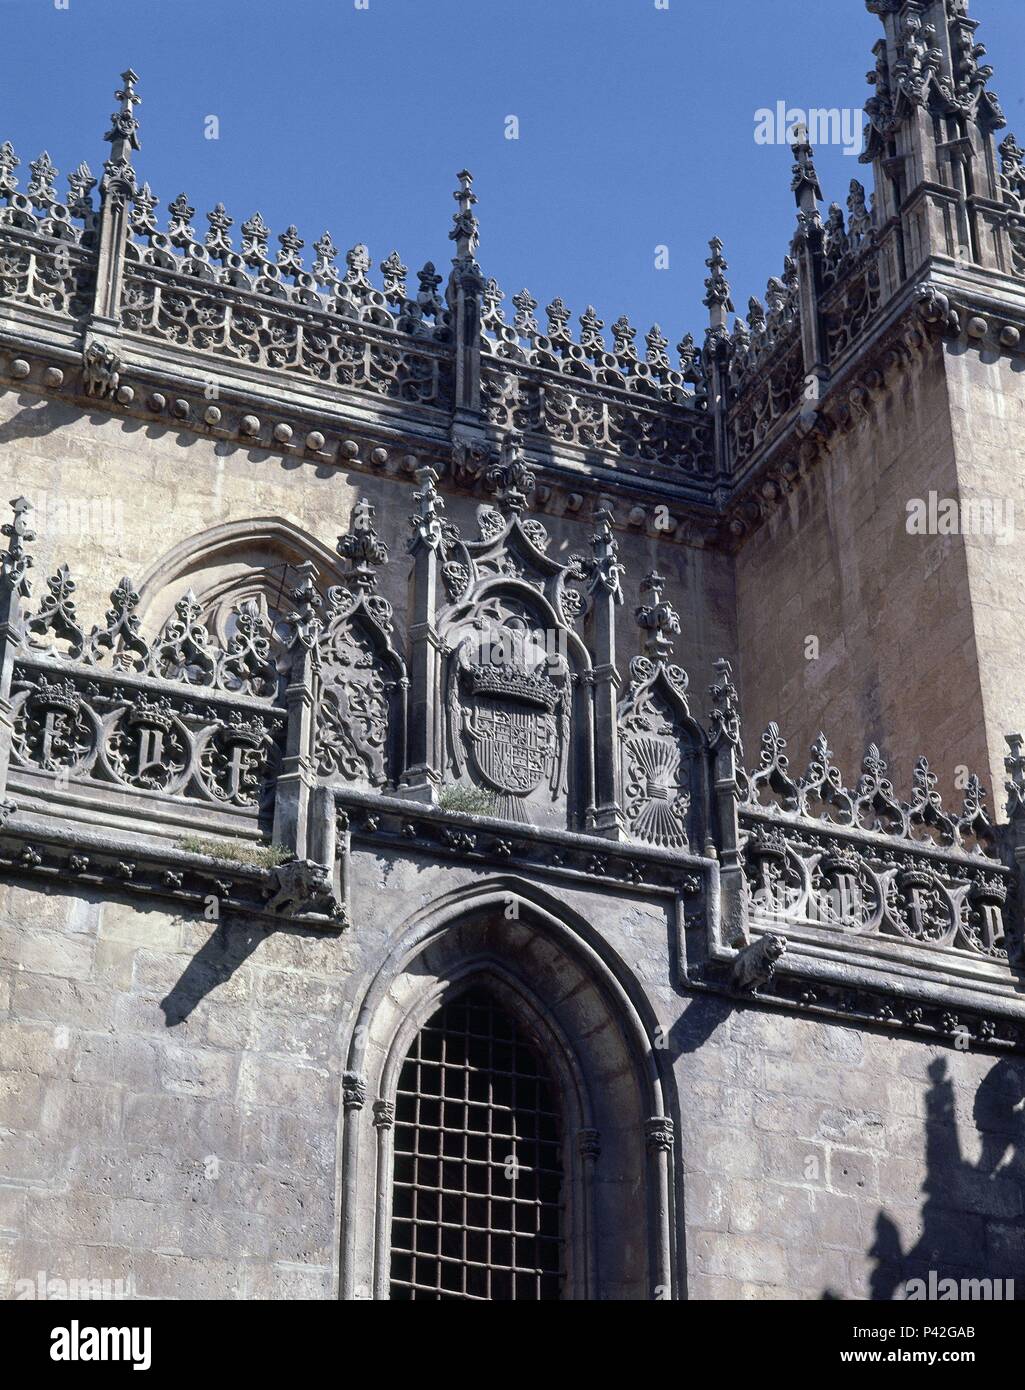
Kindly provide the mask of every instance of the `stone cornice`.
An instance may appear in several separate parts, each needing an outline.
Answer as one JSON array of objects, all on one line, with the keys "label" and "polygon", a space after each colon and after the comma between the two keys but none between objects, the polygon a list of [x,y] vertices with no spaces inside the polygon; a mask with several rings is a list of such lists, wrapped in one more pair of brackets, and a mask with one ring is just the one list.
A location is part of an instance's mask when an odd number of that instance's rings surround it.
[{"label": "stone cornice", "polygon": [[948,989],[910,998],[858,977],[856,972],[775,970],[770,980],[751,993],[738,992],[732,981],[732,964],[711,962],[687,973],[686,988],[731,998],[737,1006],[756,1004],[776,1010],[803,1014],[881,1033],[927,1040],[964,1050],[987,1053],[1025,1052],[1025,1017],[996,1007],[980,1008],[977,1001],[954,996]]},{"label": "stone cornice", "polygon": [[[0,312],[0,384],[82,408],[155,423],[216,442],[309,461],[315,465],[413,480],[417,469],[428,464],[440,475],[444,492],[484,496],[483,477],[496,454],[493,432],[482,423],[468,434],[445,410],[384,408],[360,393],[289,378],[265,368],[241,371],[218,359],[213,379],[210,358],[125,334],[110,339],[118,354],[117,382],[108,392],[88,390],[79,329],[52,316],[19,307],[17,315]],[[626,469],[610,457],[571,446],[525,450],[538,479],[538,511],[587,519],[603,500],[613,505],[615,527],[671,542],[732,550],[791,492],[801,476],[828,453],[835,438],[871,412],[873,402],[940,337],[994,353],[1017,354],[1025,340],[1025,287],[1013,276],[973,270],[934,256],[876,314],[838,360],[813,410],[799,402],[782,418],[726,488],[710,486],[707,502],[695,496],[694,485]],[[742,400],[769,383],[795,342],[790,336],[745,380]],[[932,287],[927,304],[921,286]]]},{"label": "stone cornice", "polygon": [[292,925],[339,931],[344,924],[320,912],[280,912],[269,909],[279,885],[277,870],[186,850],[177,844],[115,831],[100,831],[14,811],[0,830],[0,873],[6,878],[24,878],[38,886],[52,885],[68,892],[96,890],[108,896],[157,901],[173,912],[176,907],[216,921],[227,915],[255,920],[266,928]]},{"label": "stone cornice", "polygon": [[[319,395],[269,371],[235,374],[211,376],[211,361],[199,355],[147,350],[149,346],[129,337],[110,339],[118,354],[118,382],[107,394],[88,393],[78,333],[33,332],[33,325],[0,314],[0,385],[89,410],[164,425],[167,429],[284,457],[302,458],[316,465],[414,480],[418,467],[434,467],[445,491],[487,498],[482,476],[498,449],[485,428],[474,439],[477,458],[467,458],[467,442],[444,412],[411,412],[410,417],[367,409],[372,404],[355,392]],[[646,532],[663,542],[703,545],[712,542],[718,526],[713,505],[696,500],[693,489],[675,484],[671,479],[628,472],[613,460],[569,448],[557,453],[526,449],[538,482],[535,497],[538,511],[588,518],[603,500],[612,505],[618,530]],[[211,380],[217,380],[216,397],[209,397]]]},{"label": "stone cornice", "polygon": [[691,897],[706,890],[714,899],[715,861],[714,857],[638,843],[618,841],[598,835],[508,821],[346,787],[335,792],[339,818],[356,844],[394,845],[407,854],[415,852],[447,859],[456,856],[460,861],[522,868],[532,872],[542,866],[554,876],[590,880],[595,886],[674,890]]}]

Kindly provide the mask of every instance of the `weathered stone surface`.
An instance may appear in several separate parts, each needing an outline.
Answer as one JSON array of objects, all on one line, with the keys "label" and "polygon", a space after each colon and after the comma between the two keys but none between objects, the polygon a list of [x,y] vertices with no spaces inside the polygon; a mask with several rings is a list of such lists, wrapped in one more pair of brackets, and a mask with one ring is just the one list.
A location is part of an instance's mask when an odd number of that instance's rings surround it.
[{"label": "weathered stone surface", "polygon": [[[66,220],[48,160],[31,164],[32,190],[15,193],[13,150],[0,147],[0,452],[19,488],[0,554],[0,1292],[51,1279],[125,1281],[138,1298],[368,1298],[402,1294],[414,1139],[488,1148],[492,1198],[548,1183],[537,1209],[562,1241],[549,1289],[586,1298],[894,1299],[910,1276],[1015,1277],[1025,1259],[1025,1017],[1014,950],[1023,926],[1010,866],[1025,854],[1025,756],[1010,746],[1011,821],[991,843],[979,782],[1003,783],[1006,733],[1022,726],[1022,582],[1016,548],[991,529],[909,529],[909,505],[931,498],[1024,506],[1025,154],[994,139],[999,111],[972,43],[937,43],[933,83],[915,66],[895,5],[873,5],[884,23],[866,145],[875,183],[823,217],[811,146],[794,145],[798,234],[766,300],[737,319],[721,240],[710,243],[705,346],[598,320],[516,294],[509,320],[484,269],[471,175],[460,173],[450,275],[407,267],[320,239],[303,262],[301,237],[214,211],[200,234],[183,194],[163,234],[136,168],[135,74],[124,73],[97,217],[86,173],[72,174]],[[431,1055],[440,1011],[462,1000],[489,1022],[450,1028],[445,1072]],[[956,120],[975,180],[971,207],[938,137]],[[895,148],[924,179],[894,203]],[[423,1210],[434,1198],[430,1153],[416,1147]],[[922,24],[956,24],[942,0],[922,0]],[[482,1127],[515,1108],[518,1129],[492,1141]],[[501,1103],[463,1097],[486,1074]],[[905,106],[888,110],[883,95],[899,76]],[[443,1148],[446,1185],[464,1157]]]}]

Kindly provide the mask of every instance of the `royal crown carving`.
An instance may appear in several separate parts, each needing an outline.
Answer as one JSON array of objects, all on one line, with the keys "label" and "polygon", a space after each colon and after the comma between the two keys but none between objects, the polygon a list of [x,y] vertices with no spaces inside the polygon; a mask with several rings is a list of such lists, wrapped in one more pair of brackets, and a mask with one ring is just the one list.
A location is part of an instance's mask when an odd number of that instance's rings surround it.
[{"label": "royal crown carving", "polygon": [[[800,774],[775,723],[745,768],[738,683],[729,661],[720,660],[706,724],[691,714],[685,665],[694,644],[693,615],[671,604],[658,569],[642,580],[635,643],[623,658],[616,613],[641,576],[626,573],[622,532],[633,528],[665,565],[668,538],[732,548],[797,484],[803,470],[913,358],[962,333],[1009,350],[1022,341],[1009,307],[1003,333],[953,281],[951,248],[929,242],[922,254],[943,267],[901,269],[904,208],[892,205],[894,162],[940,170],[917,195],[986,219],[973,248],[984,293],[1025,275],[1025,155],[1012,135],[992,152],[1003,118],[964,7],[953,0],[872,1],[882,22],[865,141],[874,187],[853,180],[827,204],[807,133],[794,138],[791,186],[798,220],[760,299],[733,292],[723,240],[712,238],[703,273],[708,324],[675,337],[604,308],[509,295],[490,276],[471,174],[457,175],[450,272],[371,249],[291,225],[279,230],[252,209],[198,211],[184,192],[164,204],[136,172],[138,76],[124,72],[99,180],[81,163],[65,182],[46,153],[23,167],[11,145],[0,145],[0,307],[7,342],[37,344],[1,359],[5,378],[64,395],[79,408],[169,420],[216,441],[240,440],[366,480],[333,555],[314,546],[272,621],[250,593],[216,610],[182,578],[157,606],[128,576],[115,583],[102,621],[87,613],[64,563],[32,593],[28,502],[17,498],[0,566],[12,788],[38,815],[87,816],[106,801],[148,832],[200,822],[254,839],[272,834],[296,856],[266,902],[271,916],[311,901],[334,913],[333,860],[346,854],[347,807],[407,798],[431,809],[433,843],[449,855],[514,857],[552,830],[575,834],[574,873],[636,885],[654,862],[681,881],[700,854],[735,907],[728,949],[751,937],[788,942],[786,952],[754,951],[757,970],[784,976],[802,959],[897,960],[926,974],[938,959],[990,983],[1007,973],[1016,948],[1008,833],[992,826],[979,778],[968,778],[962,806],[945,805],[929,762],[916,763],[905,800],[875,744],[848,781],[821,734]],[[381,540],[374,501],[412,480],[408,555]],[[1025,812],[1025,757],[1015,737],[1008,758],[1011,834]],[[560,548],[575,513],[591,539],[576,556]],[[231,386],[199,403],[189,377]],[[971,160],[980,191],[966,194],[956,160]],[[401,834],[423,837],[412,814]]]}]

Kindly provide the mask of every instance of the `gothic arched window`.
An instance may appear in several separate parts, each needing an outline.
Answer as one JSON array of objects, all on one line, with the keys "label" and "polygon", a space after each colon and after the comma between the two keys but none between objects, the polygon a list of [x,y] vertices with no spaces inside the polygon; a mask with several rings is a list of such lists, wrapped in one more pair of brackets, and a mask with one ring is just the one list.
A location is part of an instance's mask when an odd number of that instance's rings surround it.
[{"label": "gothic arched window", "polygon": [[565,1252],[562,1130],[556,1094],[543,1060],[510,1015],[483,989],[472,989],[439,1009],[417,1035],[401,1070],[396,1096],[390,1297],[400,1299],[554,1300],[561,1296]]}]

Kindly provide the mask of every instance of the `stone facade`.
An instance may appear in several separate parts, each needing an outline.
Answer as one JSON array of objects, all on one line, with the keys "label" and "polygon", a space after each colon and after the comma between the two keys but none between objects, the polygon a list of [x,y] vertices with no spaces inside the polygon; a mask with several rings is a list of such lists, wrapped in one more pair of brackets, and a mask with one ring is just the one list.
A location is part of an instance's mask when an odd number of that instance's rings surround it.
[{"label": "stone facade", "polygon": [[[124,73],[100,181],[81,165],[61,195],[45,154],[19,186],[15,151],[0,145],[0,450],[13,479],[0,591],[0,1270],[7,1296],[29,1297],[52,1280],[120,1280],[139,1298],[565,1297],[587,1299],[900,1297],[911,1278],[1024,1278],[1022,895],[1025,793],[1015,644],[1022,584],[1000,507],[1018,499],[1025,266],[1024,157],[1003,123],[963,0],[870,0],[883,23],[865,146],[875,185],[823,213],[811,147],[794,143],[797,235],[765,298],[735,317],[722,242],[710,243],[704,342],[611,324],[512,296],[485,277],[471,175],[458,175],[450,273],[404,265],[301,238],[213,209],[201,234],[184,194],[162,220],[138,169],[137,75]],[[908,524],[916,500],[978,504],[956,527]],[[1010,792],[999,822],[976,774]]]}]

